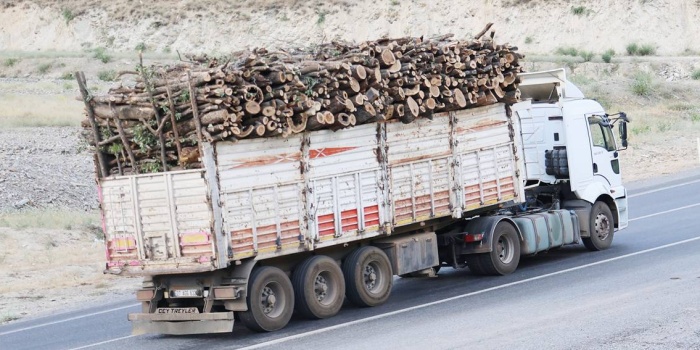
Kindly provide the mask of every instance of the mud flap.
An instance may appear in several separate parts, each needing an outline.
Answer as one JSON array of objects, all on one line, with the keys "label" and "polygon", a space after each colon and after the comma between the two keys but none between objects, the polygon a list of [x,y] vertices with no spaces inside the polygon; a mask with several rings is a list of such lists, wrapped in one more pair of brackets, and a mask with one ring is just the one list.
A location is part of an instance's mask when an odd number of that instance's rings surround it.
[{"label": "mud flap", "polygon": [[233,331],[234,319],[233,312],[221,312],[217,313],[191,314],[156,314],[134,313],[127,315],[132,324],[132,335],[138,335],[148,333],[152,333],[178,335],[195,334],[218,333],[227,333]]}]

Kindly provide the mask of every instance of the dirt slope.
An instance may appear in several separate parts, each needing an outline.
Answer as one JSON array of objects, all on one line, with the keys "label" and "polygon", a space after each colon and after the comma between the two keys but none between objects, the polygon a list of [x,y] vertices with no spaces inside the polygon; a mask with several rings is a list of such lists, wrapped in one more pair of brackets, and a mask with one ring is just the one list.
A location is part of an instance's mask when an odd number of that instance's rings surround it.
[{"label": "dirt slope", "polygon": [[498,37],[521,46],[525,52],[548,53],[560,47],[568,46],[599,52],[612,48],[621,53],[632,42],[653,44],[661,55],[700,51],[700,36],[690,34],[700,32],[700,3],[693,0],[584,0],[573,2],[569,0],[489,0],[481,1],[415,0],[399,0],[317,1],[253,0],[234,2],[183,0],[176,1],[106,0],[80,1],[35,0],[31,1],[5,1],[0,8],[0,49],[34,51],[41,50],[72,51],[102,46],[114,51],[132,51],[142,42],[147,49],[158,51],[190,51],[222,52],[254,46],[306,46],[334,39],[342,39],[360,41],[385,36],[398,37],[442,34],[450,31],[462,37],[477,32],[488,22],[494,22]]}]

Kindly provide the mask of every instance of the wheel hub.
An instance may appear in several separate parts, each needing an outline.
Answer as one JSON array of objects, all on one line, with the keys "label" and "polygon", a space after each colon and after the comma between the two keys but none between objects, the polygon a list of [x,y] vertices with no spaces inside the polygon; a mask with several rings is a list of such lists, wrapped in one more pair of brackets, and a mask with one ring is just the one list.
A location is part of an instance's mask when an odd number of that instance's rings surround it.
[{"label": "wheel hub", "polygon": [[501,262],[506,263],[510,263],[514,256],[513,247],[513,243],[505,236],[500,236],[497,242],[496,249],[499,258]]},{"label": "wheel hub", "polygon": [[268,314],[274,310],[277,300],[275,293],[271,288],[267,286],[263,288],[261,301],[263,312],[266,314]]},{"label": "wheel hub", "polygon": [[368,290],[372,290],[375,287],[377,279],[377,275],[375,270],[373,266],[369,265],[368,264],[365,268],[364,273],[364,277],[365,285]]},{"label": "wheel hub", "polygon": [[328,287],[328,283],[326,279],[321,275],[318,275],[315,280],[314,289],[315,290],[316,298],[318,301],[322,301],[327,297]]},{"label": "wheel hub", "polygon": [[602,241],[607,239],[609,235],[610,227],[610,223],[608,219],[605,215],[601,213],[596,216],[595,223],[595,233],[600,240]]}]

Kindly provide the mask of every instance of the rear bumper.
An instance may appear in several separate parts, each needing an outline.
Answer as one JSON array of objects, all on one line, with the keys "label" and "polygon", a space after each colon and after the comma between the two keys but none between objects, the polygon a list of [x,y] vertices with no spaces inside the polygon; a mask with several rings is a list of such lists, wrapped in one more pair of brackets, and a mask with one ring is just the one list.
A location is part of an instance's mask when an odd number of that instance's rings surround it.
[{"label": "rear bumper", "polygon": [[132,313],[128,315],[128,319],[132,324],[132,334],[137,335],[147,333],[169,334],[176,335],[194,334],[215,333],[224,333],[231,332],[234,324],[234,316],[233,312],[216,312],[218,313],[168,314]]}]

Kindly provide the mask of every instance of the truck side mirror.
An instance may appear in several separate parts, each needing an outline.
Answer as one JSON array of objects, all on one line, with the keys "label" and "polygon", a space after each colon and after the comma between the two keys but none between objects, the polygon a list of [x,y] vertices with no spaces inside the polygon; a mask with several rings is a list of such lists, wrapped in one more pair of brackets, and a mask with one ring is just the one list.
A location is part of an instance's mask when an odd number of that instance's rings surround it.
[{"label": "truck side mirror", "polygon": [[621,141],[622,149],[626,149],[628,145],[627,134],[627,122],[623,120],[621,120],[619,126],[619,134]]}]

